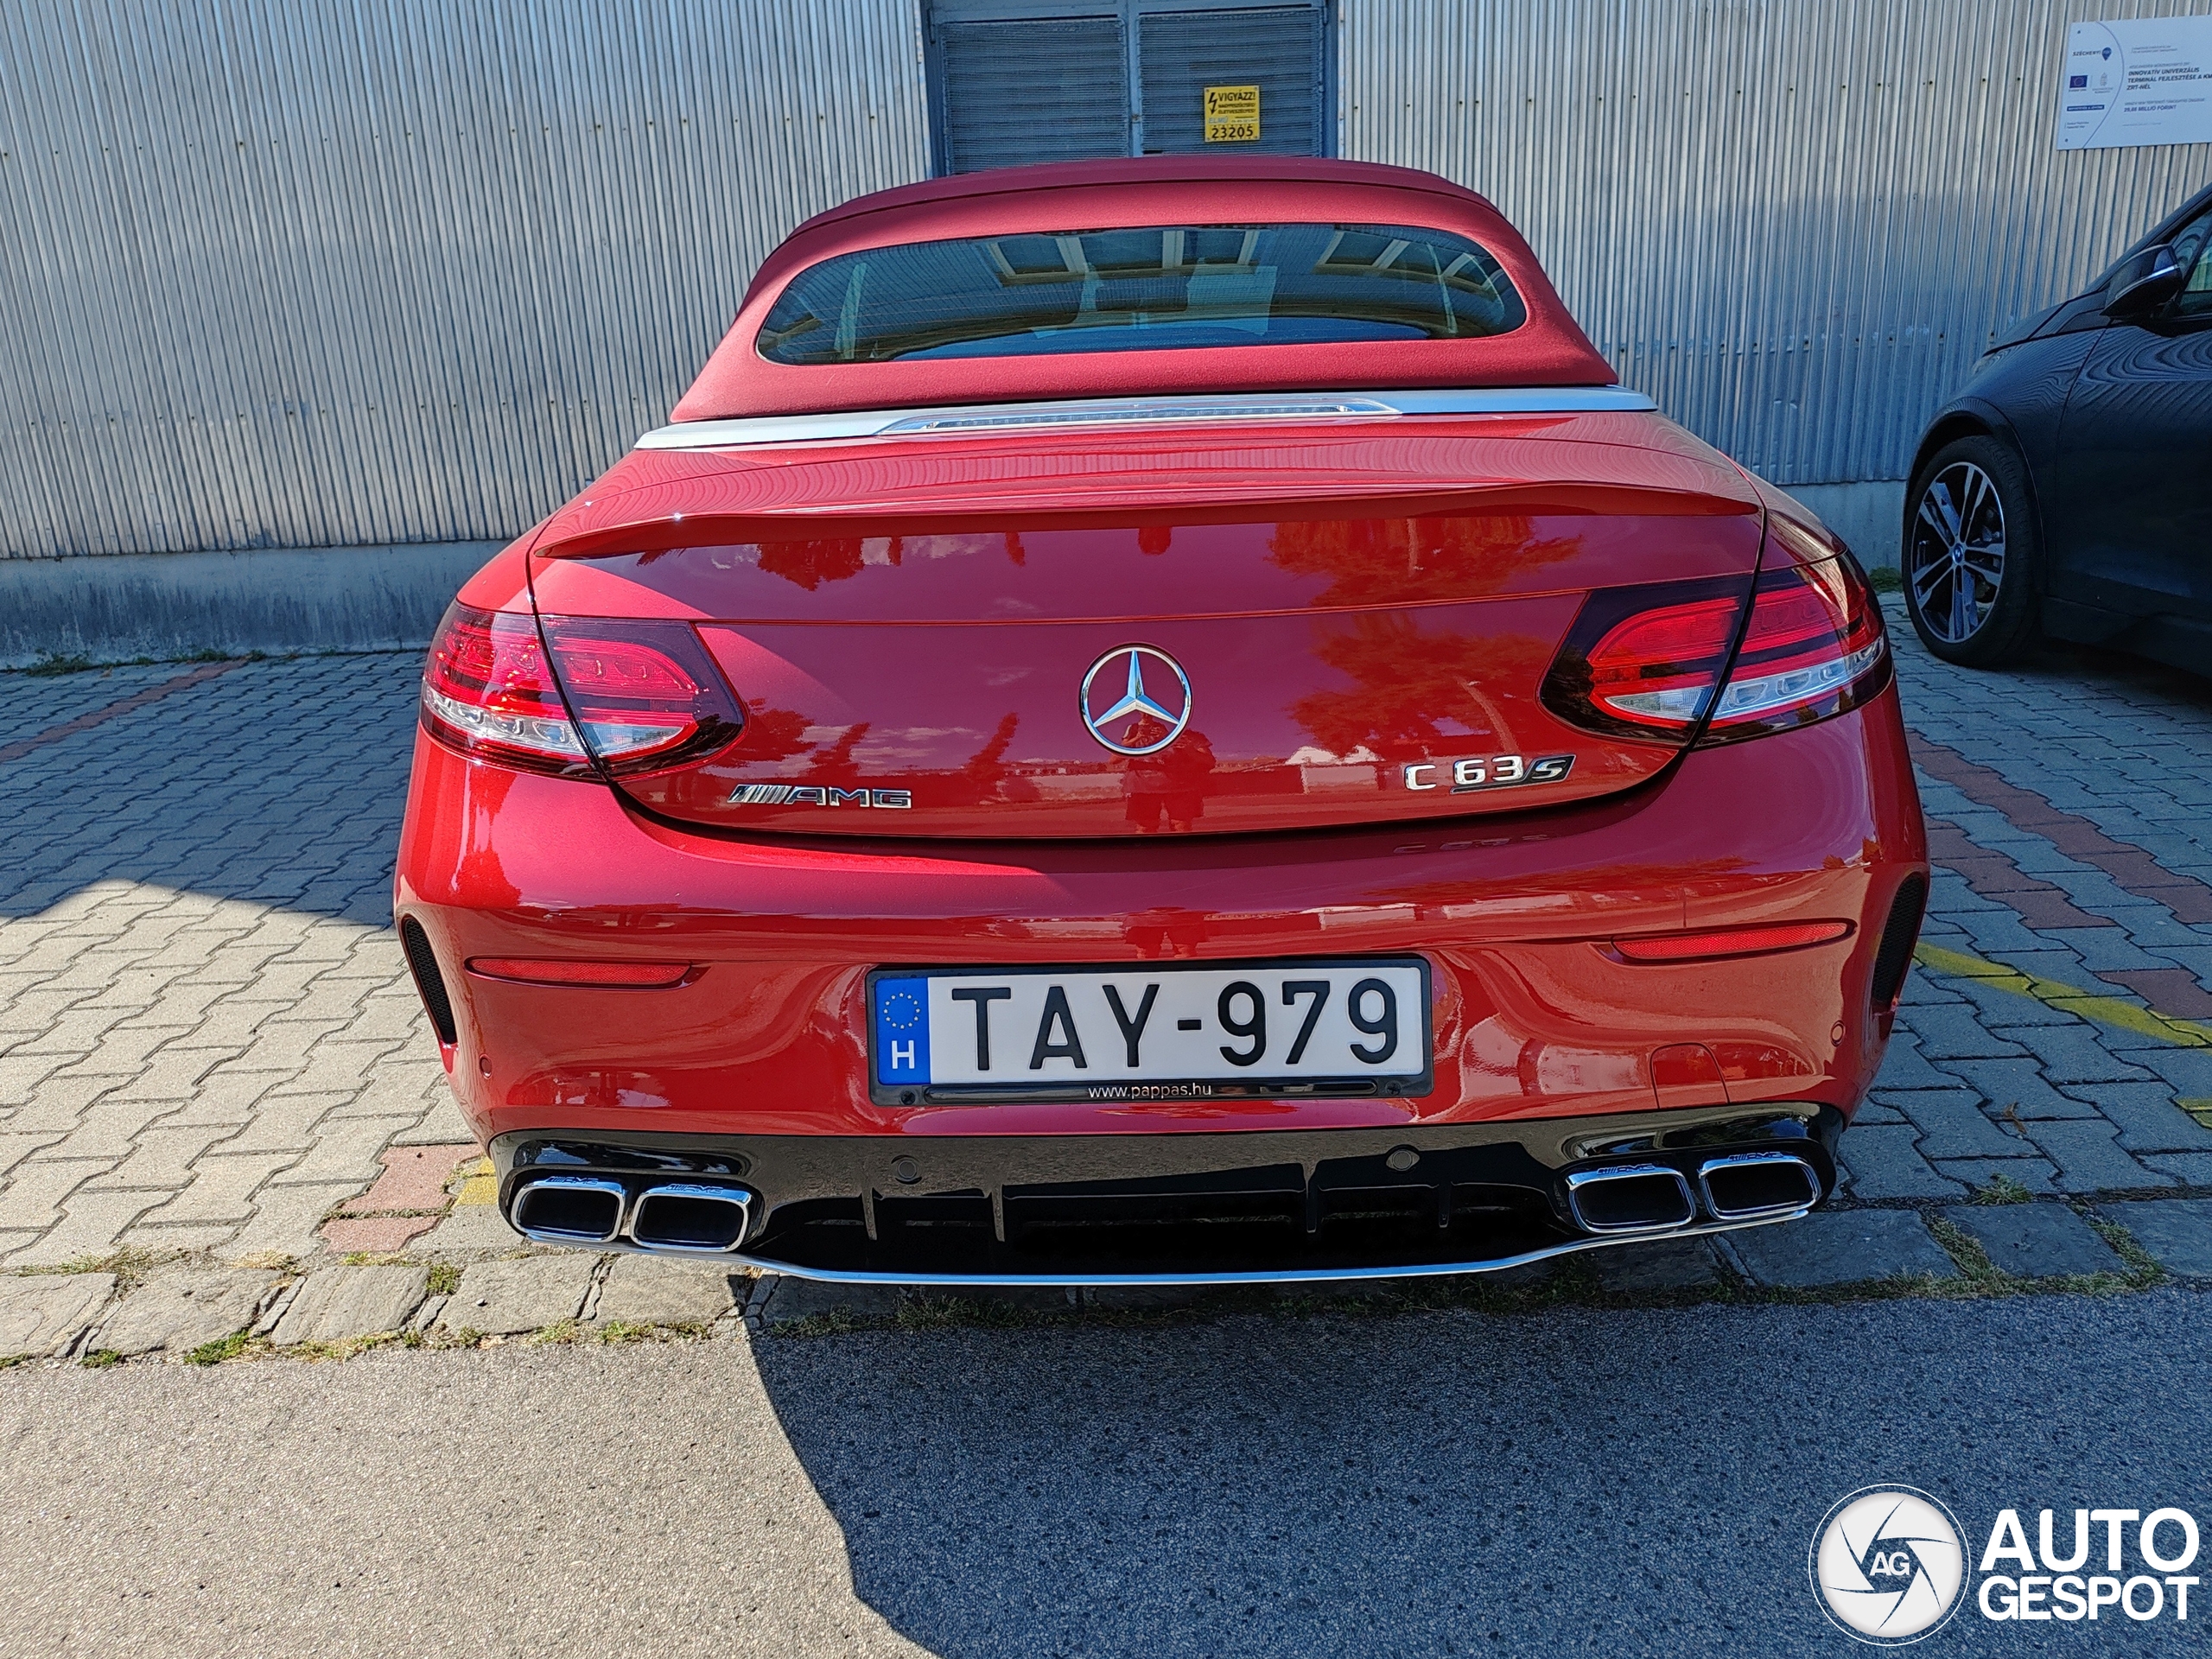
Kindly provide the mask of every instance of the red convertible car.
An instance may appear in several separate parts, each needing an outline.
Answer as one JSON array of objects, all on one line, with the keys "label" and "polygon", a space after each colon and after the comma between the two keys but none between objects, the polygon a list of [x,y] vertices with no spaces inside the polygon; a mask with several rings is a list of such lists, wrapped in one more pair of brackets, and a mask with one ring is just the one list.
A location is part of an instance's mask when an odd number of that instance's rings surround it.
[{"label": "red convertible car", "polygon": [[1478,1271],[1622,1241],[1694,1235],[1801,1216],[1833,1188],[1834,1145],[1878,1066],[1927,893],[1923,836],[1880,614],[1850,553],[1812,517],[1619,387],[1512,227],[1482,198],[1426,174],[1332,162],[1161,158],[982,173],[873,195],[807,222],[769,258],[672,422],[468,582],[431,648],[396,887],[397,924],[463,1109],[493,1154],[505,1215],[531,1239],[721,1256],[816,1277],[965,1283],[1284,1281]]}]

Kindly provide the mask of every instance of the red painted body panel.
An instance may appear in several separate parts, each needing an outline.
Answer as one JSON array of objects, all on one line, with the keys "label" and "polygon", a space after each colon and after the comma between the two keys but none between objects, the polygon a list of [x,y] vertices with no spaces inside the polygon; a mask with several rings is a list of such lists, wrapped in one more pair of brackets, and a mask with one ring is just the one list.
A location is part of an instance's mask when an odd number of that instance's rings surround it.
[{"label": "red painted body panel", "polygon": [[[1892,895],[1926,850],[1894,690],[1862,709],[1810,728],[1691,755],[1662,788],[1465,830],[1388,828],[1250,838],[1011,845],[798,842],[703,834],[641,819],[604,785],[506,772],[419,741],[398,868],[397,909],[422,921],[448,970],[461,1036],[454,1083],[473,1128],[486,1136],[522,1128],[728,1134],[1086,1134],[1430,1123],[1614,1112],[1714,1096],[1654,1052],[1690,1043],[1711,1052],[1729,1101],[1807,1100],[1853,1111],[1876,1071],[1886,1032],[1867,1007],[1872,961]],[[885,1109],[868,1103],[860,998],[866,969],[880,963],[1109,963],[1413,950],[1434,968],[1437,1089],[1424,1099]],[[1815,918],[1855,923],[1847,940],[1777,956],[1671,965],[1625,963],[1605,947],[1615,934]],[[501,983],[459,974],[461,961],[479,955],[685,959],[705,969],[676,990],[603,991]]]},{"label": "red painted body panel", "polygon": [[[1097,396],[1377,387],[1610,385],[1617,377],[1567,312],[1525,242],[1485,199],[1431,175],[1365,163],[1258,157],[1162,157],[1058,164],[1002,171],[984,181],[937,181],[865,197],[805,223],[763,264],[722,343],[672,413],[678,422],[777,413]],[[869,248],[942,238],[1129,226],[1271,222],[1410,224],[1465,234],[1496,256],[1522,296],[1529,318],[1511,333],[1481,339],[1300,345],[801,366],[768,362],[754,347],[760,324],[788,279],[818,261]]]},{"label": "red painted body panel", "polygon": [[[1458,817],[1586,800],[1650,779],[1675,758],[1673,744],[1605,737],[1567,725],[1537,701],[1539,686],[1591,588],[1752,574],[1760,558],[1758,497],[1726,460],[1654,414],[1425,418],[1284,429],[943,439],[653,457],[552,522],[532,564],[537,604],[545,614],[694,619],[750,716],[746,736],[710,763],[623,782],[642,805],[690,822],[753,830],[1018,837],[1230,832]],[[1165,649],[1192,677],[1192,727],[1157,759],[1113,756],[1084,728],[1075,694],[1084,666],[1129,642]],[[1560,781],[1474,794],[1404,789],[1402,766],[1501,754],[1573,756]],[[855,785],[910,792],[896,817],[732,800],[745,785]],[[899,534],[832,522],[786,529],[771,519],[841,502],[864,520],[903,500]],[[931,509],[955,506],[970,527],[936,528]]]}]

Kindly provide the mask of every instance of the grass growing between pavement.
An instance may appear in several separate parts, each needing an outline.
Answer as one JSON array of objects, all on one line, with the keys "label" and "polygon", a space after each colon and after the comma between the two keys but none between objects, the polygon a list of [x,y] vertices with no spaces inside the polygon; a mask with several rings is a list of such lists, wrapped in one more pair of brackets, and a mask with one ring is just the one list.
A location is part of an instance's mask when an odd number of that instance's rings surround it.
[{"label": "grass growing between pavement", "polygon": [[17,1276],[59,1276],[108,1272],[116,1275],[118,1293],[126,1293],[139,1287],[156,1268],[188,1259],[187,1252],[156,1252],[133,1249],[122,1249],[107,1254],[81,1257],[63,1263],[28,1267],[13,1270]]},{"label": "grass growing between pavement", "polygon": [[[48,677],[129,666],[132,667],[232,661],[271,661],[270,654],[257,650],[238,652],[205,649],[188,655],[158,658],[143,655],[130,658],[98,660],[76,653],[42,652],[32,664],[16,671],[30,677]],[[275,660],[296,661],[296,654],[287,654]]]},{"label": "grass growing between pavement", "polygon": [[[2104,1296],[2150,1288],[2164,1281],[2164,1270],[2126,1235],[2125,1228],[2093,1220],[2089,1223],[2123,1258],[2125,1272],[2031,1277],[2009,1274],[1994,1264],[1980,1242],[1943,1217],[1932,1215],[1924,1218],[1929,1231],[1958,1264],[1969,1294],[1982,1297],[2005,1297],[2044,1294]],[[2131,1249],[2120,1251],[2114,1238],[2126,1239]]]},{"label": "grass growing between pavement", "polygon": [[214,1365],[241,1356],[253,1342],[250,1331],[242,1329],[225,1338],[207,1343],[187,1352],[184,1357],[186,1363],[201,1366]]}]

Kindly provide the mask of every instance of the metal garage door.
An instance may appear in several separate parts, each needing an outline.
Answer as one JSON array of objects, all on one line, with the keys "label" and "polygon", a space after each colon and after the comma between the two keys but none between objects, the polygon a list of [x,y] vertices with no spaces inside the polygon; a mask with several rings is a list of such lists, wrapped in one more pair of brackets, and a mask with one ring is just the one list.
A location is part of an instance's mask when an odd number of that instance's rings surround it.
[{"label": "metal garage door", "polygon": [[935,163],[941,172],[1132,154],[1255,151],[1321,156],[1332,149],[1329,0],[1292,0],[1269,6],[1213,0],[931,0],[927,16]]}]

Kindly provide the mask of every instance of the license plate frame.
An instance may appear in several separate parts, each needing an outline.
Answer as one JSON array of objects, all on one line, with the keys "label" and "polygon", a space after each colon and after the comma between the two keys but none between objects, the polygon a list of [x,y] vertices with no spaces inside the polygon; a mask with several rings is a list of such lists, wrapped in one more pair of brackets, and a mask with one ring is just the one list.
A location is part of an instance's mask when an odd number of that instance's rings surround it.
[{"label": "license plate frame", "polygon": [[[883,965],[866,974],[862,1009],[869,1099],[887,1107],[1044,1103],[1144,1104],[1266,1099],[1422,1097],[1434,1087],[1434,1014],[1432,967],[1422,955],[1402,953],[1332,957],[1276,957],[1174,963]],[[1156,982],[1165,995],[1170,977],[1242,981],[1261,994],[1268,1015],[1263,1048],[1250,1072],[1167,1077],[1128,1075],[1126,1027],[1085,1018],[1082,1030],[1114,1040],[1119,1060],[1083,1067],[1054,1064],[1043,1074],[1006,1080],[916,1076],[911,1053],[903,1067],[885,1064],[897,1039],[887,1030],[880,988],[887,981],[979,982],[976,989],[1007,989],[991,1009],[1013,1002],[1015,980],[1048,1001],[1055,976],[1065,991],[1069,981],[1100,987],[1110,981]],[[1370,1071],[1347,1058],[1344,1070],[1287,1069],[1284,1061],[1311,995],[1304,990],[1286,1008],[1283,981],[1330,976],[1331,994],[1315,1014],[1316,1032],[1333,1004],[1347,1024],[1338,986],[1373,978],[1391,987],[1400,1027],[1400,1042]],[[1041,1027],[1034,1039],[1026,1019],[1005,1034],[1033,1050],[1045,1045]],[[1380,1020],[1382,1004],[1371,990],[1359,999],[1362,1018]],[[1142,1020],[1147,1036],[1154,1029],[1142,1015],[1127,1013],[1144,995],[1132,983],[1122,1017]],[[1408,973],[1414,977],[1417,1020],[1402,1006]],[[1383,1036],[1362,1027],[1351,1039],[1380,1048]],[[1236,1036],[1209,1023],[1202,1037]],[[1202,986],[1186,982],[1183,1003]],[[1086,1060],[1101,1045],[1083,1042]],[[1251,1042],[1249,1032],[1235,1040],[1240,1049]],[[1224,991],[1212,999],[1217,1020]],[[1249,1000],[1238,998],[1236,1009],[1249,1010]],[[1277,1020],[1288,1027],[1279,1039]],[[1170,1023],[1190,1016],[1169,1014]]]}]

